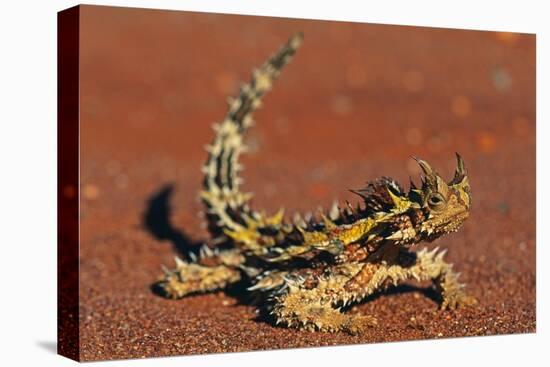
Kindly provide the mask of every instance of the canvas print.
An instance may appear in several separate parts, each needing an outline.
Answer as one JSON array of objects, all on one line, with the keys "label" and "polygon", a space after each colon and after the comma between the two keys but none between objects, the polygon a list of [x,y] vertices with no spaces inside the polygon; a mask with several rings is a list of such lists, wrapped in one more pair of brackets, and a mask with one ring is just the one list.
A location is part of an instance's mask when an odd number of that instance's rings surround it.
[{"label": "canvas print", "polygon": [[523,34],[107,7],[82,6],[60,13],[60,143],[60,152],[59,337],[60,353],[79,360],[132,358],[535,332],[535,35]]}]

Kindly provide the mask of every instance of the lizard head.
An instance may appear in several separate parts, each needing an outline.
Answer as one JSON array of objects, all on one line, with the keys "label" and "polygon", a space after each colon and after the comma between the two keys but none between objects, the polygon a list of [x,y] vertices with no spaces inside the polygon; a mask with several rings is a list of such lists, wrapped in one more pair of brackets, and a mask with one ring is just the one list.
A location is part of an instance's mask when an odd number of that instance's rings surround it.
[{"label": "lizard head", "polygon": [[411,181],[411,188],[408,195],[410,200],[422,211],[424,219],[418,223],[417,231],[423,239],[430,241],[444,234],[457,231],[460,226],[468,217],[471,204],[471,196],[467,173],[464,162],[459,154],[456,153],[457,165],[453,179],[447,183],[439,175],[426,161],[415,158],[422,170],[422,187],[418,190]]}]

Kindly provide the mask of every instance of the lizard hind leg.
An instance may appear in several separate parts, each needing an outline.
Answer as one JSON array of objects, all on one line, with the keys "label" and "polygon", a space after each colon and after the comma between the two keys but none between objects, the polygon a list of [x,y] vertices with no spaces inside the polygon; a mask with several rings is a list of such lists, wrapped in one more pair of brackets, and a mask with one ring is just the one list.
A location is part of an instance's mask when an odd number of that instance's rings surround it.
[{"label": "lizard hind leg", "polygon": [[176,257],[176,267],[171,270],[163,267],[164,273],[153,285],[153,289],[158,293],[166,298],[177,299],[193,294],[209,292],[225,288],[227,286],[240,280],[241,276],[240,271],[230,266],[223,264],[219,264],[210,266],[192,262],[190,263],[182,260]]},{"label": "lizard hind leg", "polygon": [[343,313],[339,307],[337,307],[338,301],[330,292],[327,293],[326,285],[322,282],[315,287],[306,287],[292,284],[288,285],[286,293],[280,296],[274,297],[275,303],[271,313],[274,316],[276,324],[283,324],[289,327],[297,328],[312,331],[335,332],[343,331],[352,334],[357,334],[362,332],[365,328],[376,325],[376,320],[374,317],[355,314]]}]

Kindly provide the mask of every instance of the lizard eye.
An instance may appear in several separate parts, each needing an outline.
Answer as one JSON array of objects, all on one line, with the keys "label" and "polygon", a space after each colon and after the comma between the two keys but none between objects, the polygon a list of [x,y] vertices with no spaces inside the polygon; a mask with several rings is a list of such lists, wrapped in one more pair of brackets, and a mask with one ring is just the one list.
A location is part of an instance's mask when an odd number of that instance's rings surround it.
[{"label": "lizard eye", "polygon": [[438,193],[432,193],[428,199],[428,204],[431,209],[436,209],[434,210],[440,209],[445,206],[446,202],[442,195]]}]

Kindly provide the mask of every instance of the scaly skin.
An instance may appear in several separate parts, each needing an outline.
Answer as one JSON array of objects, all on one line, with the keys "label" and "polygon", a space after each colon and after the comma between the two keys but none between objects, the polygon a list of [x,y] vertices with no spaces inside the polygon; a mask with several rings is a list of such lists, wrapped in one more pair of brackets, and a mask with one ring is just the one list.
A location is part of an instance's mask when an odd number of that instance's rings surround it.
[{"label": "scaly skin", "polygon": [[375,316],[349,314],[341,311],[341,307],[357,302],[374,293],[409,280],[432,281],[441,294],[441,309],[474,304],[475,300],[465,294],[451,265],[443,260],[445,251],[411,251],[410,246],[425,241],[432,241],[441,236],[458,230],[469,214],[471,198],[467,174],[462,158],[457,154],[457,167],[453,179],[447,184],[427,162],[415,157],[423,172],[422,185],[419,189],[412,184],[407,194],[393,179],[384,177],[367,183],[364,188],[352,191],[362,199],[355,207],[348,203],[342,207],[336,203],[328,212],[319,212],[316,216],[295,214],[292,221],[285,220],[283,209],[271,216],[250,207],[251,194],[241,192],[238,173],[241,169],[238,158],[245,149],[242,137],[253,123],[252,114],[261,104],[261,98],[271,87],[283,66],[289,63],[302,41],[302,34],[296,34],[254,73],[251,82],[243,85],[237,98],[228,100],[229,108],[224,120],[214,127],[216,134],[212,143],[207,146],[208,158],[204,166],[204,188],[201,193],[208,228],[212,236],[211,246],[205,245],[199,257],[191,256],[189,263],[176,257],[176,267],[166,272],[155,284],[167,298],[180,298],[192,294],[221,290],[234,283],[244,281],[249,283],[248,291],[260,296],[259,310],[271,315],[276,324],[311,330],[358,333],[366,327],[376,325]]}]

